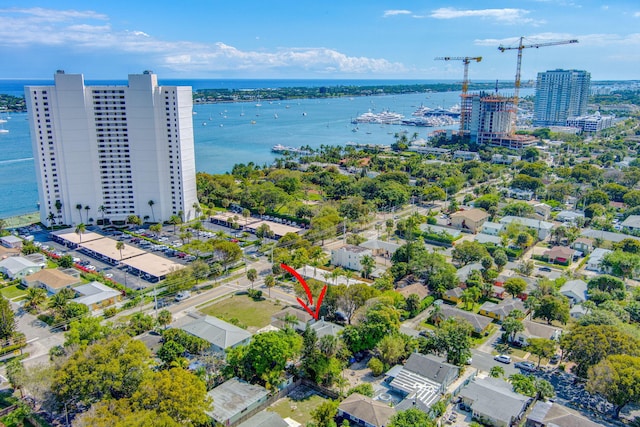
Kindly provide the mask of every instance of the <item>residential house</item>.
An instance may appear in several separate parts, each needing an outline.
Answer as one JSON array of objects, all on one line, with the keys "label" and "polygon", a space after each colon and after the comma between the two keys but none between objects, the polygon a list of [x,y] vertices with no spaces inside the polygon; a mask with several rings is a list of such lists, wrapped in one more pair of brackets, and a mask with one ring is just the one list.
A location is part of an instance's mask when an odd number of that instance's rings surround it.
[{"label": "residential house", "polygon": [[237,427],[290,427],[290,425],[279,415],[275,412],[265,410],[260,412],[238,425]]},{"label": "residential house", "polygon": [[73,290],[77,292],[80,296],[72,300],[77,303],[85,305],[91,310],[97,310],[113,304],[120,300],[122,296],[120,292],[101,283],[96,281],[95,281],[82,285],[73,287]]},{"label": "residential house", "polygon": [[67,269],[63,271],[58,269],[43,269],[22,278],[21,282],[24,286],[32,288],[43,288],[50,294],[55,294],[65,288],[70,289],[81,282],[80,276],[76,269]]},{"label": "residential house", "polygon": [[396,291],[402,295],[406,298],[413,294],[417,295],[421,300],[431,294],[429,290],[423,283],[417,282],[412,283],[412,284],[405,286],[401,288],[396,288]]},{"label": "residential house", "polygon": [[453,152],[453,159],[460,159],[468,161],[473,160],[479,160],[480,158],[479,154],[477,152],[460,150],[457,150]]},{"label": "residential house", "polygon": [[525,200],[532,200],[534,196],[534,192],[529,190],[524,190],[517,188],[508,188],[507,193],[508,197],[510,197],[514,199]]},{"label": "residential house", "polygon": [[525,346],[528,345],[528,339],[533,338],[543,338],[555,340],[559,340],[562,333],[562,330],[556,327],[534,322],[529,320],[524,320],[523,322],[524,330],[516,333],[514,337],[513,342],[521,346]]},{"label": "residential house", "polygon": [[482,272],[483,268],[482,264],[478,262],[474,263],[468,264],[458,269],[456,273],[458,281],[461,285],[466,283],[472,271],[477,271]]},{"label": "residential house", "polygon": [[581,304],[588,299],[587,291],[588,289],[587,283],[578,279],[576,280],[567,281],[560,289],[560,293],[568,298],[570,302],[570,316],[573,318],[579,318],[586,314],[586,310]]},{"label": "residential house", "polygon": [[492,222],[485,222],[482,227],[481,234],[485,234],[493,236],[498,236],[498,235],[502,230],[504,228],[504,224]]},{"label": "residential house", "polygon": [[508,295],[503,286],[499,286],[494,284],[492,287],[492,297],[497,298],[501,300],[505,299]]},{"label": "residential house", "polygon": [[627,231],[632,232],[636,231],[640,231],[640,215],[629,215],[621,224],[622,228]]},{"label": "residential house", "polygon": [[441,359],[431,355],[425,355],[418,353],[412,353],[402,369],[398,372],[389,384],[391,388],[404,396],[404,400],[395,406],[399,410],[415,407],[427,413],[431,406],[438,401],[452,383],[458,378],[460,371],[459,367],[445,362]]},{"label": "residential house", "polygon": [[522,300],[515,298],[510,298],[499,302],[498,304],[488,301],[482,304],[478,313],[481,315],[486,316],[499,321],[503,321],[514,310],[519,310],[523,313],[526,313],[526,309]]},{"label": "residential house", "polygon": [[518,223],[530,229],[536,230],[539,239],[543,240],[550,235],[554,225],[549,222],[522,217],[512,216],[505,216],[499,220],[500,223],[506,225],[513,223]]},{"label": "residential house", "polygon": [[475,242],[483,244],[490,243],[497,246],[503,246],[502,243],[502,239],[500,236],[494,235],[485,234],[483,230],[481,232],[477,234],[473,237]]},{"label": "residential house", "polygon": [[[197,318],[179,328],[190,334],[205,340],[211,344],[210,351],[220,353],[224,353],[226,349],[248,344],[251,338],[251,334],[245,330],[215,317],[207,316]],[[197,315],[189,315],[194,317]]]},{"label": "residential house", "polygon": [[493,154],[491,159],[491,163],[498,164],[511,164],[515,162],[517,162],[521,160],[521,156],[502,154]]},{"label": "residential house", "polygon": [[362,271],[362,266],[361,261],[364,256],[373,256],[372,250],[363,247],[352,245],[346,245],[338,249],[332,250],[331,263],[335,266],[340,266],[351,270]]},{"label": "residential house", "polygon": [[445,320],[452,317],[455,318],[460,318],[469,322],[472,326],[475,334],[480,335],[484,335],[487,331],[488,326],[492,323],[491,319],[487,317],[446,305],[442,305],[440,308],[442,319]]},{"label": "residential house", "polygon": [[12,235],[8,235],[6,236],[0,237],[0,245],[1,245],[7,248],[19,249],[22,248],[23,240],[20,238],[16,236]]},{"label": "residential house", "polygon": [[595,239],[599,239],[605,242],[618,243],[625,239],[629,239],[640,240],[640,237],[635,236],[623,233],[619,233],[600,230],[588,229],[584,229],[580,236]]},{"label": "residential house", "polygon": [[575,251],[569,247],[563,246],[555,246],[550,249],[544,252],[542,256],[546,257],[549,263],[555,263],[564,265],[568,265],[572,262]]},{"label": "residential house", "polygon": [[579,237],[572,243],[571,247],[575,250],[580,252],[584,255],[587,255],[593,251],[594,247],[594,240],[590,238],[583,237]]},{"label": "residential house", "polygon": [[314,330],[318,339],[322,338],[324,336],[330,335],[336,337],[344,328],[341,326],[331,322],[325,321],[324,318],[314,322],[310,325],[310,329]]},{"label": "residential house", "polygon": [[587,283],[579,279],[567,281],[560,289],[560,293],[568,298],[572,304],[579,304],[587,300],[587,290],[588,288]]},{"label": "residential house", "polygon": [[543,220],[548,220],[551,215],[552,208],[548,205],[545,203],[538,203],[533,205],[534,209],[534,212]]},{"label": "residential house", "polygon": [[289,324],[294,329],[300,332],[304,331],[309,323],[313,320],[313,317],[304,310],[293,307],[287,307],[271,316],[271,325],[283,330],[286,327],[287,319],[291,320]]},{"label": "residential house", "polygon": [[465,290],[460,287],[454,287],[456,288],[449,289],[442,294],[442,299],[446,301],[451,302],[455,304],[459,303],[461,300],[462,295],[464,291]]},{"label": "residential house", "polygon": [[392,417],[396,414],[396,410],[387,404],[357,393],[353,393],[342,401],[338,407],[338,416],[348,420],[352,426],[371,427],[387,427]]},{"label": "residential house", "polygon": [[237,378],[232,378],[207,393],[212,398],[214,403],[212,411],[207,412],[209,416],[222,425],[228,426],[238,422],[242,417],[261,406],[268,398],[268,390],[261,386],[250,384]]},{"label": "residential house", "polygon": [[578,412],[554,402],[538,401],[533,407],[526,419],[525,427],[603,427],[606,425],[595,422],[587,418]]},{"label": "residential house", "polygon": [[580,219],[584,219],[585,217],[584,213],[575,211],[566,210],[562,210],[555,215],[555,220],[564,223],[573,225],[577,224]]},{"label": "residential house", "polygon": [[484,223],[488,219],[489,215],[484,209],[474,208],[473,209],[465,210],[456,212],[450,215],[451,226],[460,229],[467,230],[475,234],[479,231]]},{"label": "residential house", "polygon": [[585,267],[587,270],[594,271],[602,273],[607,273],[606,268],[604,268],[602,264],[604,257],[608,254],[612,252],[611,250],[600,248],[595,248],[591,254],[588,259]]},{"label": "residential house", "polygon": [[45,264],[36,263],[23,256],[11,256],[0,261],[0,273],[1,273],[11,280],[20,279],[36,272],[44,268]]},{"label": "residential house", "polygon": [[374,256],[380,256],[386,258],[390,258],[400,246],[395,243],[378,240],[370,240],[358,245],[361,247],[371,250]]},{"label": "residential house", "polygon": [[512,391],[512,387],[510,383],[496,378],[486,377],[484,378],[476,378],[459,391],[459,395],[461,399],[461,403],[472,411],[473,418],[479,420],[482,424],[497,427],[507,427],[518,424],[532,399],[528,397]]}]

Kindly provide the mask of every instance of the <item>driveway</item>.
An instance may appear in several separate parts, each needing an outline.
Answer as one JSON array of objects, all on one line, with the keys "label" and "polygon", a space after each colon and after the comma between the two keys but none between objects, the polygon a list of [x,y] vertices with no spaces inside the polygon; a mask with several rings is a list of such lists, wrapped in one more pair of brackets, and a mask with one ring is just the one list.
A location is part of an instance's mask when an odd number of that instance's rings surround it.
[{"label": "driveway", "polygon": [[62,345],[65,340],[63,332],[52,333],[46,324],[27,312],[16,304],[12,304],[16,314],[15,317],[17,330],[25,334],[27,341],[27,345],[23,350],[24,353],[29,353],[29,355],[24,361],[24,366],[30,366],[49,362],[49,350],[56,345]]}]

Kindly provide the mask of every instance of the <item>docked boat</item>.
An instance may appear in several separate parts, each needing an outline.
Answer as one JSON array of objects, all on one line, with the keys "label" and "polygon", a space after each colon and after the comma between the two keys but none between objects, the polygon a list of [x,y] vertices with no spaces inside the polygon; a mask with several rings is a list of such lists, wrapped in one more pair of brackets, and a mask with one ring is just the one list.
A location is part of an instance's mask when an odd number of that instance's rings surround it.
[{"label": "docked boat", "polygon": [[370,109],[368,112],[361,115],[352,121],[354,123],[364,123],[387,124],[400,124],[404,118],[404,115],[386,110],[380,113],[373,113]]},{"label": "docked boat", "polygon": [[311,154],[311,152],[307,150],[302,150],[304,149],[289,146],[285,146],[281,144],[275,144],[271,149],[272,152],[277,153],[284,153],[293,154],[304,155]]}]

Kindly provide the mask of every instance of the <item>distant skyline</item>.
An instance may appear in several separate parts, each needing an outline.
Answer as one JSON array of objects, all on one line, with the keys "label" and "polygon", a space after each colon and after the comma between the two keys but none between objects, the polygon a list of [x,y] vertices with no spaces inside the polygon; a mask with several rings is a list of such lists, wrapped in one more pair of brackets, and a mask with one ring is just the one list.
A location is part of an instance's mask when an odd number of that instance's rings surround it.
[{"label": "distant skyline", "polygon": [[124,79],[127,75],[151,69],[162,79],[188,78],[235,79],[462,79],[462,64],[458,61],[434,61],[438,56],[483,56],[482,62],[469,65],[470,80],[513,80],[516,72],[517,51],[498,52],[499,44],[514,46],[521,35],[528,44],[578,38],[577,44],[523,50],[522,81],[535,79],[538,72],[559,68],[585,70],[591,73],[592,80],[640,80],[640,3],[636,0],[620,0],[607,3],[577,0],[467,1],[413,1],[367,0],[310,2],[285,0],[205,1],[137,1],[83,2],[75,0],[41,1],[1,0],[0,5],[0,78],[51,78],[57,69],[84,74],[87,79]]}]

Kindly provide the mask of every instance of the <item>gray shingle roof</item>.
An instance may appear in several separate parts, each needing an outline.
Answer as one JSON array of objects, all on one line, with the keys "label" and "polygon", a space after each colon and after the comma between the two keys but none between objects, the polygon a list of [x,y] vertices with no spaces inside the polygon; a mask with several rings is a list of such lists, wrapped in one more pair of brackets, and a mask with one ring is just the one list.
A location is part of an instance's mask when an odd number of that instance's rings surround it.
[{"label": "gray shingle roof", "polygon": [[485,378],[474,380],[461,390],[460,395],[463,399],[472,402],[471,406],[474,412],[505,422],[507,425],[524,410],[526,404],[531,398],[513,392],[509,383],[495,378]]},{"label": "gray shingle roof", "polygon": [[206,316],[196,320],[181,327],[181,329],[195,336],[199,337],[220,348],[225,349],[233,346],[251,337],[250,333],[236,326],[211,316]]},{"label": "gray shingle roof", "polygon": [[478,333],[482,332],[492,321],[490,318],[469,312],[445,305],[441,305],[441,310],[444,318],[446,319],[450,317],[458,317],[467,320],[474,327],[474,331]]},{"label": "gray shingle roof", "polygon": [[374,400],[370,398],[357,393],[353,393],[340,403],[339,408],[338,409],[372,425],[378,427],[387,426],[392,416],[396,413],[395,409],[382,402]]},{"label": "gray shingle roof", "polygon": [[247,383],[236,378],[232,378],[224,383],[208,392],[208,395],[214,399],[213,411],[207,413],[217,421],[223,423],[262,399],[269,394],[264,387]]}]

